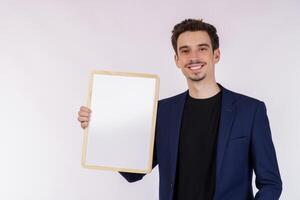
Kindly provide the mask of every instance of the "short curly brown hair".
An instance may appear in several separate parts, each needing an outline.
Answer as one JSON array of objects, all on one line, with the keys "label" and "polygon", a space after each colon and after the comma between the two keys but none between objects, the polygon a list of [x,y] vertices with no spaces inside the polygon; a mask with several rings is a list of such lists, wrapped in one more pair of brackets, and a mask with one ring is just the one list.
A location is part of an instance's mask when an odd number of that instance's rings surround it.
[{"label": "short curly brown hair", "polygon": [[180,34],[187,31],[206,31],[208,34],[210,38],[212,46],[212,48],[213,52],[214,50],[219,48],[219,37],[218,37],[216,28],[212,25],[208,23],[203,22],[203,20],[201,19],[185,19],[185,20],[175,25],[172,31],[172,35],[171,39],[173,47],[174,50],[176,54],[178,54],[177,49],[177,41]]}]

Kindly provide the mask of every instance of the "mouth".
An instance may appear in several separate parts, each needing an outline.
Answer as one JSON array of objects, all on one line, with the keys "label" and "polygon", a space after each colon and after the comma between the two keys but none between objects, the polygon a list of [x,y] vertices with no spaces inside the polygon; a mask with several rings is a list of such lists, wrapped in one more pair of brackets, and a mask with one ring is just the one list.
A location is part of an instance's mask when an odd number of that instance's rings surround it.
[{"label": "mouth", "polygon": [[187,66],[189,69],[194,70],[198,70],[204,67],[205,65],[205,63],[198,63],[196,64],[191,64]]}]

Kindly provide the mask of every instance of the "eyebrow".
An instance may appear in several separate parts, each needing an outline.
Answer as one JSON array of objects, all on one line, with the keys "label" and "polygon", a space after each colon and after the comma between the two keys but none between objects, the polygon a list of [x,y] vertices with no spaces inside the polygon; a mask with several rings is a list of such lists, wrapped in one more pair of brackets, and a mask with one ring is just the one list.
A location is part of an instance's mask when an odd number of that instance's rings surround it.
[{"label": "eyebrow", "polygon": [[[202,43],[197,45],[199,47],[208,47],[209,49],[210,45],[206,43]],[[189,48],[189,46],[185,45],[180,47],[179,46],[179,51],[185,48]]]}]

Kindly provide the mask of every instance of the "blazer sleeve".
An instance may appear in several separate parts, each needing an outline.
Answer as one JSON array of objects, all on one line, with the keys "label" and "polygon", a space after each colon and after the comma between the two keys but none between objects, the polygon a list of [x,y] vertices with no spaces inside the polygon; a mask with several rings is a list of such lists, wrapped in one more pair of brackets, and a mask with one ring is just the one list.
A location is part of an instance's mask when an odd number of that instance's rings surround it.
[{"label": "blazer sleeve", "polygon": [[272,139],[270,127],[265,104],[264,102],[259,102],[257,108],[254,119],[252,128],[251,147],[251,157],[256,177],[255,183],[258,190],[255,196],[255,200],[276,200],[280,197],[282,190],[282,183],[281,179],[277,160],[275,150]]}]

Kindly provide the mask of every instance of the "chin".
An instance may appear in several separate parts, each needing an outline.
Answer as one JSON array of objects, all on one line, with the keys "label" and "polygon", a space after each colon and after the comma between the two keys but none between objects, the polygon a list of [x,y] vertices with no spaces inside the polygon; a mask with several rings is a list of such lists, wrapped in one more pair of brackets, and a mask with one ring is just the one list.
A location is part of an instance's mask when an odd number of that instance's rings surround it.
[{"label": "chin", "polygon": [[189,79],[192,81],[196,82],[201,81],[206,77],[190,77]]},{"label": "chin", "polygon": [[197,75],[193,75],[191,76],[186,77],[189,79],[189,80],[197,82],[198,81],[203,81],[201,80],[205,79],[206,76],[204,75],[201,76]]}]

